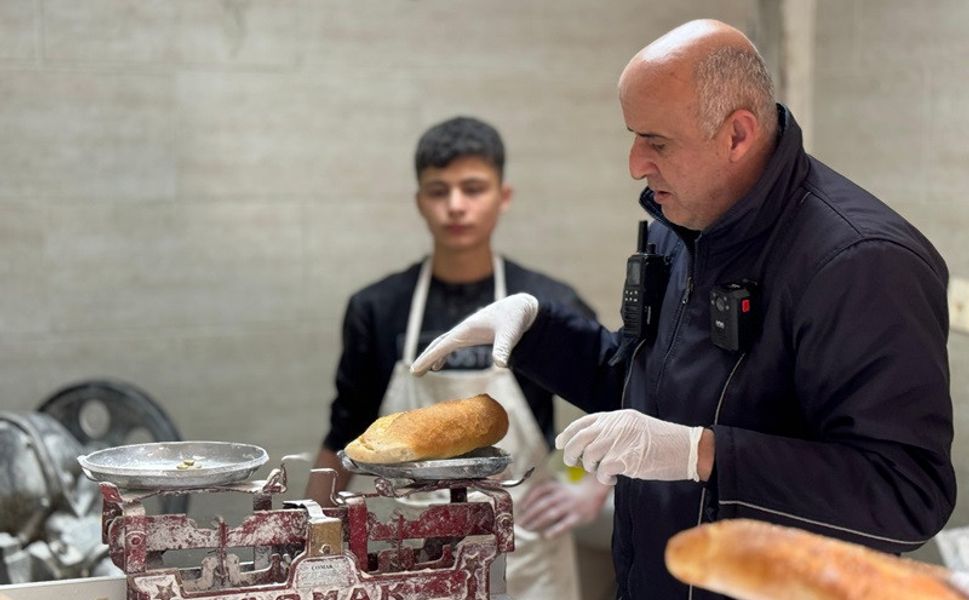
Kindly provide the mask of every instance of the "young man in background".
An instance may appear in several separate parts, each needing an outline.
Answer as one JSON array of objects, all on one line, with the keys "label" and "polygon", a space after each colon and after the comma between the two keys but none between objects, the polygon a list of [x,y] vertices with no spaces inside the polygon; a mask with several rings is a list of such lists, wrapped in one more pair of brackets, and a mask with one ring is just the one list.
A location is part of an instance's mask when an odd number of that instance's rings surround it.
[{"label": "young man in background", "polygon": [[[415,156],[417,183],[416,203],[433,239],[432,255],[355,293],[348,302],[343,328],[343,350],[336,377],[337,395],[331,406],[331,424],[315,466],[334,468],[338,473],[337,490],[345,489],[351,477],[342,467],[335,453],[364,431],[378,416],[488,392],[509,412],[510,430],[500,445],[513,456],[512,474],[519,475],[533,465],[537,471],[522,485],[511,489],[516,509],[516,550],[508,558],[508,590],[512,598],[578,599],[577,571],[569,529],[596,518],[609,490],[590,477],[578,488],[560,483],[546,467],[554,439],[553,394],[527,378],[492,363],[490,346],[467,347],[451,355],[440,371],[418,379],[409,372],[413,359],[432,341],[478,309],[510,294],[523,292],[591,318],[594,314],[571,287],[494,254],[490,240],[500,218],[510,204],[513,189],[503,180],[504,148],[497,130],[476,118],[456,117],[429,128],[420,139]],[[320,502],[328,502],[328,480],[315,476],[308,485],[307,494]]]}]

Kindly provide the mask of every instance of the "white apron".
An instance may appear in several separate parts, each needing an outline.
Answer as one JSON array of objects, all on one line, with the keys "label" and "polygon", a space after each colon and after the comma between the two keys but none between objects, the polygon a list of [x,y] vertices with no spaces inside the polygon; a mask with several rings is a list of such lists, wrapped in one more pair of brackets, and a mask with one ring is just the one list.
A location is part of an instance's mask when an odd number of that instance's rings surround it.
[{"label": "white apron", "polygon": [[[409,369],[415,358],[431,276],[431,258],[423,264],[413,296],[405,337],[402,360],[397,362],[380,409],[381,415],[424,407],[441,401],[469,397],[483,393],[489,394],[505,408],[509,417],[509,429],[505,438],[496,445],[505,450],[514,458],[505,476],[521,476],[528,468],[535,467],[533,475],[522,485],[509,489],[516,507],[534,485],[552,477],[547,467],[548,453],[544,438],[520,386],[510,370],[493,366],[483,370],[429,372],[419,378],[412,375]],[[515,600],[579,600],[579,588],[573,541],[569,533],[547,541],[535,532],[525,530],[515,524],[515,551],[507,556],[508,595]],[[496,255],[494,261],[495,300],[503,299],[506,294],[503,260]]]}]

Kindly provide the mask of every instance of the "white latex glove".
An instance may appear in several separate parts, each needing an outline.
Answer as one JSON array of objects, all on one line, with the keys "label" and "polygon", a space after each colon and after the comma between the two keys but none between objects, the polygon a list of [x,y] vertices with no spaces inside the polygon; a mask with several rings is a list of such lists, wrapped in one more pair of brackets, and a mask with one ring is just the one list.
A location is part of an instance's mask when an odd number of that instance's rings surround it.
[{"label": "white latex glove", "polygon": [[949,583],[965,596],[969,599],[969,572],[961,571],[952,571],[949,576]]},{"label": "white latex glove", "polygon": [[517,293],[495,302],[477,311],[446,333],[434,340],[416,359],[410,369],[413,374],[420,376],[430,369],[437,370],[443,366],[447,357],[452,351],[464,347],[493,344],[492,354],[494,365],[506,368],[510,353],[521,337],[532,325],[537,315],[539,306],[538,300],[532,295],[524,293]]},{"label": "white latex glove", "polygon": [[538,532],[546,539],[554,538],[578,526],[592,522],[598,515],[608,495],[609,488],[602,486],[592,478],[587,478],[581,485],[568,485],[553,479],[539,484],[532,488],[515,510],[520,513],[516,521],[525,529]]},{"label": "white latex glove", "polygon": [[703,427],[690,427],[661,420],[632,409],[589,414],[571,423],[555,440],[556,448],[564,450],[564,460],[567,465],[575,466],[581,458],[583,468],[604,484],[615,484],[617,474],[639,479],[672,481],[689,479],[699,481],[697,469],[699,440],[703,431]]}]

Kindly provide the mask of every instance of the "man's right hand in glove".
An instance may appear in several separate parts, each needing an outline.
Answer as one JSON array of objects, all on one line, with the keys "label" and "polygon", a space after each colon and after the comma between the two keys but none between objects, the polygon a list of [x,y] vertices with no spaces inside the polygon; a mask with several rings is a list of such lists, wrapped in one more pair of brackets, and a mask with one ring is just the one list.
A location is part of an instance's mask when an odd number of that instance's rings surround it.
[{"label": "man's right hand in glove", "polygon": [[413,374],[420,376],[430,369],[437,370],[443,366],[448,355],[459,348],[489,344],[493,344],[492,354],[494,365],[506,368],[511,352],[522,336],[532,325],[537,315],[539,306],[538,300],[534,296],[524,293],[517,293],[488,305],[470,316],[446,333],[434,340],[414,362],[410,369]]}]

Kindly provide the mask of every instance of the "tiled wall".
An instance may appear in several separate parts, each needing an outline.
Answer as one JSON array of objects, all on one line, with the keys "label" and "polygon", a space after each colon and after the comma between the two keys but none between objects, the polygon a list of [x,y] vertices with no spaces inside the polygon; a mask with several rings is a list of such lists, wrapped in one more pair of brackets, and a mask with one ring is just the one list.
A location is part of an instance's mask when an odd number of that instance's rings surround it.
[{"label": "tiled wall", "polygon": [[[818,0],[814,119],[816,155],[881,198],[919,227],[944,255],[953,276],[969,278],[969,206],[964,197],[969,185],[969,52],[969,4],[963,0],[935,0],[915,3],[902,0]],[[953,451],[959,482],[969,481],[969,356],[969,335],[954,333],[950,335],[950,365],[956,420],[956,439]],[[969,497],[963,492],[949,525],[969,526]],[[930,544],[916,555],[921,558],[938,559],[936,548]]]}]

